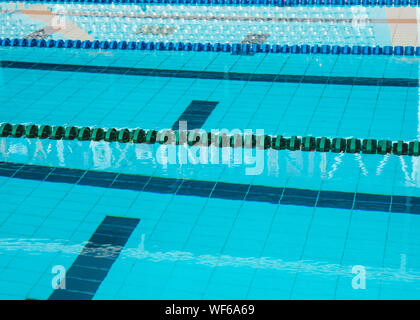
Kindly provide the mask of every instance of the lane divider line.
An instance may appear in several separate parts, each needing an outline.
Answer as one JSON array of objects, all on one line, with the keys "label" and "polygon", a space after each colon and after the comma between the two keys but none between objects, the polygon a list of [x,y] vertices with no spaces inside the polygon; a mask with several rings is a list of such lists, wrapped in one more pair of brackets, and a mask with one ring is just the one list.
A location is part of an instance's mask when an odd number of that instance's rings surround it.
[{"label": "lane divider line", "polygon": [[282,83],[317,84],[363,86],[398,87],[420,87],[419,79],[414,78],[400,78],[366,77],[329,76],[282,74],[266,74],[238,72],[203,71],[142,68],[126,67],[87,65],[59,64],[51,63],[35,62],[11,61],[1,60],[0,67],[4,68],[8,68],[62,72],[77,72],[122,75],[127,76],[164,77],[186,79],[184,78],[196,79],[234,81]]},{"label": "lane divider line", "polygon": [[[286,205],[341,209],[386,212],[413,214],[420,214],[420,196],[390,195],[364,193],[291,188],[287,187],[242,184],[238,183],[202,180],[195,180],[141,175],[67,168],[63,167],[52,167],[40,165],[22,164],[0,161],[0,176],[13,178],[34,180],[48,182],[74,184],[85,186],[166,194],[170,194],[184,196],[230,200],[249,201],[268,203],[276,205]],[[19,175],[14,173],[17,167],[21,169]]]},{"label": "lane divider line", "polygon": [[114,216],[107,215],[86,244],[66,273],[65,280],[65,288],[55,288],[48,300],[92,300],[101,284],[105,279],[115,261],[116,261],[132,233],[139,223],[140,219]]},{"label": "lane divider line", "polygon": [[302,54],[323,54],[364,55],[407,56],[420,56],[420,47],[408,46],[364,46],[356,45],[352,46],[328,45],[310,45],[306,44],[298,45],[291,45],[247,43],[217,43],[213,44],[209,43],[159,42],[130,41],[70,40],[55,40],[16,38],[2,38],[0,41],[0,47],[62,48],[73,49],[117,50],[177,51],[212,52],[222,52],[236,54],[277,53]]}]

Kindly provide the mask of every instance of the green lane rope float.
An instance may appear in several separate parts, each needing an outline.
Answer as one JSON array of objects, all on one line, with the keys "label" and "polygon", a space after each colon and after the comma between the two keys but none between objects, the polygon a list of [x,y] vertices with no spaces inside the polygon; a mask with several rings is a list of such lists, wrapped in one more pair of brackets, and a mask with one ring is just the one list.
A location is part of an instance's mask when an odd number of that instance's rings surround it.
[{"label": "green lane rope float", "polygon": [[287,137],[280,135],[260,135],[235,133],[230,135],[222,132],[212,133],[203,130],[173,131],[168,129],[159,131],[138,128],[134,129],[98,128],[67,126],[56,126],[29,124],[17,124],[1,123],[0,128],[0,137],[31,138],[61,140],[98,141],[127,143],[164,144],[170,144],[196,146],[238,147],[264,149],[271,148],[275,150],[308,151],[342,153],[387,154],[415,156],[420,156],[420,141],[412,141],[408,142],[400,140],[396,141],[384,140],[348,138],[342,138],[314,137],[310,136],[302,137],[295,136]]}]

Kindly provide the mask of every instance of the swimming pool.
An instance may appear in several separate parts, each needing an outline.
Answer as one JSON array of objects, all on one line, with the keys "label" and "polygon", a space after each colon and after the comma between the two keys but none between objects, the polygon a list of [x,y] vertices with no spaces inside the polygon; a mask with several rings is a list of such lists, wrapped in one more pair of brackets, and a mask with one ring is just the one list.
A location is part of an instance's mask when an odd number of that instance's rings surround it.
[{"label": "swimming pool", "polygon": [[[0,123],[12,125],[91,128],[87,140],[80,136],[63,139],[64,133],[41,138],[41,127],[34,136],[17,128],[0,138],[0,299],[419,299],[420,263],[420,173],[418,153],[391,149],[380,152],[379,143],[371,153],[362,144],[352,152],[350,139],[409,143],[420,139],[419,84],[419,62],[415,45],[389,31],[394,22],[409,27],[394,10],[418,10],[414,7],[391,8],[374,5],[305,5],[149,3],[4,2],[0,2],[1,22]],[[162,144],[153,140],[132,142],[135,130],[181,129],[184,120],[190,129],[223,130],[230,134],[268,136],[270,145],[252,148]],[[304,137],[325,138],[332,146],[322,151],[317,139],[305,152]],[[111,137],[111,128],[132,132],[129,139]],[[65,272],[65,290],[58,286],[57,278]],[[286,144],[276,148],[275,143],[281,134]],[[297,148],[291,146],[292,137],[297,137]]]}]

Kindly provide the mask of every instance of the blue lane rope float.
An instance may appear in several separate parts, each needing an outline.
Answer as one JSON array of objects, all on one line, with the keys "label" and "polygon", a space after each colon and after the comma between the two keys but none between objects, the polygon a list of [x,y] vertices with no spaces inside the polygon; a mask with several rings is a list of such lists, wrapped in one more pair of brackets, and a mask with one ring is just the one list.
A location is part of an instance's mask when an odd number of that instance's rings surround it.
[{"label": "blue lane rope float", "polygon": [[95,50],[103,49],[116,50],[177,51],[216,52],[223,52],[235,54],[276,53],[310,54],[357,55],[416,56],[420,56],[420,47],[408,46],[362,46],[356,45],[352,46],[328,45],[304,45],[254,44],[204,43],[165,42],[123,41],[101,41],[97,40],[91,41],[87,40],[83,41],[79,40],[46,40],[42,39],[0,38],[0,47],[22,47],[55,48],[90,49]]},{"label": "blue lane rope float", "polygon": [[168,129],[160,132],[141,128],[129,129],[77,127],[73,126],[56,126],[29,124],[17,124],[1,123],[0,128],[0,137],[51,139],[57,140],[102,141],[112,142],[117,141],[121,143],[170,144],[196,146],[202,146],[233,147],[282,150],[299,151],[311,151],[341,153],[387,154],[415,156],[420,156],[420,141],[399,141],[369,139],[345,138],[314,137],[310,136],[302,137],[297,136],[285,137],[281,135],[266,135],[238,134],[228,135],[224,133],[212,133],[201,130],[193,130],[181,131]]},{"label": "blue lane rope float", "polygon": [[268,5],[285,7],[308,6],[353,6],[357,5],[366,6],[410,6],[415,7],[419,5],[420,1],[418,0],[12,0],[15,2],[25,2],[48,3],[79,3],[120,4],[166,4],[199,5]]}]

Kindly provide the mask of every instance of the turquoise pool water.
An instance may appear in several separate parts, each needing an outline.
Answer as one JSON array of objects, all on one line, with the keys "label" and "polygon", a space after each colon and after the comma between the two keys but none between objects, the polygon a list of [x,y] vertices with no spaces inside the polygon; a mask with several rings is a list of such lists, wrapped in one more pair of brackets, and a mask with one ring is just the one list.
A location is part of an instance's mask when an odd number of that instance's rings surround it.
[{"label": "turquoise pool water", "polygon": [[[419,158],[407,156],[265,150],[248,154],[219,154],[212,163],[196,163],[179,155],[196,152],[197,146],[173,150],[178,157],[172,164],[161,145],[92,141],[34,139],[5,137],[0,140],[0,299],[92,298],[97,299],[418,299],[420,280],[420,168]],[[254,55],[237,55],[221,52],[179,52],[0,47],[0,60],[16,64],[2,64],[0,75],[0,122],[100,127],[161,129],[173,127],[181,115],[188,117],[186,110],[209,110],[200,125],[204,130],[221,129],[304,136],[350,137],[412,141],[420,138],[419,88],[405,85],[365,85],[355,82],[356,78],[419,79],[419,60],[415,57],[258,53]],[[365,27],[355,36],[353,27],[332,24],[323,30],[331,44],[390,45],[390,39],[380,30],[372,37],[373,28]],[[158,12],[168,14],[184,10],[175,6],[93,5],[69,5],[70,10],[108,12]],[[210,25],[200,24],[204,31],[194,35],[198,42],[240,41],[247,33],[226,32],[233,22]],[[103,22],[84,17],[72,21],[96,39],[127,40],[138,27],[111,33],[92,29]],[[296,8],[278,8],[277,17],[311,14],[332,18],[352,16],[349,8],[315,8],[306,12]],[[23,37],[43,26],[23,19],[2,24],[1,37]],[[268,81],[234,80],[204,77],[204,72],[273,75]],[[240,10],[255,14],[251,9],[200,7],[191,8],[192,13],[206,15],[214,13],[237,17]],[[144,29],[148,32],[158,30],[161,34],[144,36],[157,41],[186,41],[189,33],[162,35],[163,29]],[[298,38],[318,43],[315,37],[301,38],[297,28],[294,35],[276,35],[271,43],[298,43]],[[110,239],[113,231],[121,242],[119,254],[111,253],[117,245],[88,247],[100,238]],[[57,266],[67,271],[67,290],[52,288]],[[311,83],[310,76],[345,77],[343,84]],[[300,83],[275,82],[273,77],[282,75],[305,76],[308,81]],[[127,68],[145,68],[157,70],[153,75],[130,75]],[[191,71],[190,77],[164,76],[162,70]],[[381,11],[376,8],[366,8],[367,14],[380,18]],[[101,72],[88,72],[84,66],[101,66]],[[16,3],[0,3],[2,10],[15,8]],[[120,74],[108,72],[106,66],[120,67]],[[96,263],[99,258],[103,254],[108,254],[107,264]],[[64,71],[65,65],[79,65],[79,70]],[[164,30],[186,26],[175,21]],[[273,13],[259,6],[262,16]],[[260,34],[264,25],[258,25],[253,32]],[[348,37],[338,37],[343,30],[350,32]],[[48,4],[48,8],[59,11],[58,5]]]}]

